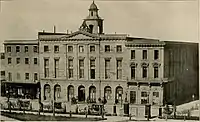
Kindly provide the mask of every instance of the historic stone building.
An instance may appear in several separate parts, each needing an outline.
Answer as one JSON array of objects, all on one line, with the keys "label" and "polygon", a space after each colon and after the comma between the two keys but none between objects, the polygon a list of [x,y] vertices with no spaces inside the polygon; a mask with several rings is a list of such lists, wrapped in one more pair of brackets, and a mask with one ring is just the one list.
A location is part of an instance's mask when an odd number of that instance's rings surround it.
[{"label": "historic stone building", "polygon": [[164,78],[166,67],[165,66],[167,57],[164,55],[167,54],[165,48],[166,42],[154,39],[130,37],[125,34],[105,34],[103,31],[103,19],[99,16],[98,9],[94,2],[90,6],[88,15],[81,25],[78,31],[71,33],[42,32],[38,32],[38,40],[9,40],[4,42],[5,50],[5,54],[2,60],[5,64],[5,69],[2,73],[5,77],[5,83],[11,84],[12,93],[22,95],[22,98],[27,98],[35,99],[40,94],[41,103],[45,105],[53,103],[51,102],[59,103],[69,111],[68,107],[71,105],[72,98],[77,100],[79,105],[86,105],[87,102],[94,103],[98,103],[99,98],[101,99],[105,98],[107,102],[105,106],[107,112],[113,114],[113,105],[117,105],[117,113],[120,113],[120,108],[123,108],[124,103],[130,103],[130,113],[134,114],[138,112],[136,108],[142,109],[142,113],[137,113],[139,114],[144,115],[144,105],[151,104],[153,109],[157,110],[157,113],[153,112],[154,116],[158,114],[158,112],[157,108],[163,105],[163,93],[165,84],[168,82],[166,74]]},{"label": "historic stone building", "polygon": [[70,34],[55,33],[39,32],[38,37],[39,43],[40,73],[41,95],[42,102],[50,102],[53,98],[55,102],[70,103],[72,96],[78,99],[79,103],[84,103],[88,99],[92,102],[98,102],[99,98],[105,98],[107,101],[107,105],[112,107],[115,103],[120,106],[126,101],[132,104],[143,105],[148,103],[159,106],[163,104],[163,83],[167,81],[163,78],[164,48],[165,43],[158,40],[150,39],[129,37],[129,36],[122,34],[103,34],[103,19],[101,19],[98,13],[98,8],[93,2],[89,9],[89,15],[83,22],[78,31]]}]

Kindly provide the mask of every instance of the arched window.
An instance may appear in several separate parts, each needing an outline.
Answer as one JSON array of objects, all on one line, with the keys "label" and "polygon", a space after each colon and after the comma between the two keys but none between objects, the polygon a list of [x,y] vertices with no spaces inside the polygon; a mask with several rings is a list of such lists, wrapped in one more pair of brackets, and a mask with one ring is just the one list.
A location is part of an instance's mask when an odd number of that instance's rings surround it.
[{"label": "arched window", "polygon": [[89,98],[91,102],[96,102],[96,87],[94,86],[90,86],[89,91]]},{"label": "arched window", "polygon": [[81,86],[78,87],[78,101],[85,101],[85,87],[81,85]]},{"label": "arched window", "polygon": [[112,93],[111,88],[110,86],[106,86],[104,89],[104,97],[106,100],[110,100],[111,98]]},{"label": "arched window", "polygon": [[54,100],[56,100],[62,96],[60,96],[61,90],[61,86],[57,84],[57,85],[54,86]]},{"label": "arched window", "polygon": [[117,87],[116,88],[115,101],[117,101],[117,103],[121,103],[122,101],[123,88],[120,86],[119,86]]},{"label": "arched window", "polygon": [[90,31],[91,34],[93,31],[93,25],[89,25]]},{"label": "arched window", "polygon": [[71,98],[75,97],[74,96],[74,86],[70,85],[68,87],[68,101],[71,101]]},{"label": "arched window", "polygon": [[49,100],[51,97],[51,89],[49,84],[45,84],[44,87],[44,100]]}]

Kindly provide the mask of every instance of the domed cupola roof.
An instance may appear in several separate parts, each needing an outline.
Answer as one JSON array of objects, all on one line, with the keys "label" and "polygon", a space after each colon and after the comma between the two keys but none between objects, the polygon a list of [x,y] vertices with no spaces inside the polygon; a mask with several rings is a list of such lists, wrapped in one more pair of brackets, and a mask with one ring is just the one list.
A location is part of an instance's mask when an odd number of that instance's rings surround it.
[{"label": "domed cupola roof", "polygon": [[90,6],[89,10],[98,10],[97,6],[94,2],[93,0],[93,2]]}]

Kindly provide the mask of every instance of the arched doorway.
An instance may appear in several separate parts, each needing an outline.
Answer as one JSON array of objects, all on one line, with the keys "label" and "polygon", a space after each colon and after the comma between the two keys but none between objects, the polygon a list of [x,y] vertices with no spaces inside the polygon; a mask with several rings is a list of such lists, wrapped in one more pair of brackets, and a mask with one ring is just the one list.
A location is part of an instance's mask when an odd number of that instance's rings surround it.
[{"label": "arched doorway", "polygon": [[104,98],[107,100],[111,100],[112,90],[110,86],[106,86],[104,89]]},{"label": "arched doorway", "polygon": [[57,84],[54,86],[54,100],[58,100],[61,96],[60,97],[61,90],[61,86]]},{"label": "arched doorway", "polygon": [[90,86],[89,91],[89,96],[90,102],[96,102],[96,87],[94,86]]},{"label": "arched doorway", "polygon": [[51,89],[49,84],[45,84],[44,87],[44,100],[49,100],[51,97]]},{"label": "arched doorway", "polygon": [[85,101],[85,87],[81,85],[81,86],[78,87],[78,100],[81,101]]},{"label": "arched doorway", "polygon": [[116,103],[122,103],[122,99],[123,89],[121,86],[117,86],[119,87],[116,87],[115,100]]},{"label": "arched doorway", "polygon": [[68,101],[72,101],[71,100],[74,96],[74,86],[70,85],[68,87],[68,93],[67,91],[68,95]]}]

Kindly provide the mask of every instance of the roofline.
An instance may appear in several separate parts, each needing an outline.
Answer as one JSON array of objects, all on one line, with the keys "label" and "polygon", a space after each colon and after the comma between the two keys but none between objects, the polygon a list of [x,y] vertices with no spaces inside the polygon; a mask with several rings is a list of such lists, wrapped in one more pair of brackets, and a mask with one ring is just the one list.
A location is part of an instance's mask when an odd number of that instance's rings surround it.
[{"label": "roofline", "polygon": [[70,35],[66,33],[60,33],[48,32],[38,32],[38,35]]}]

